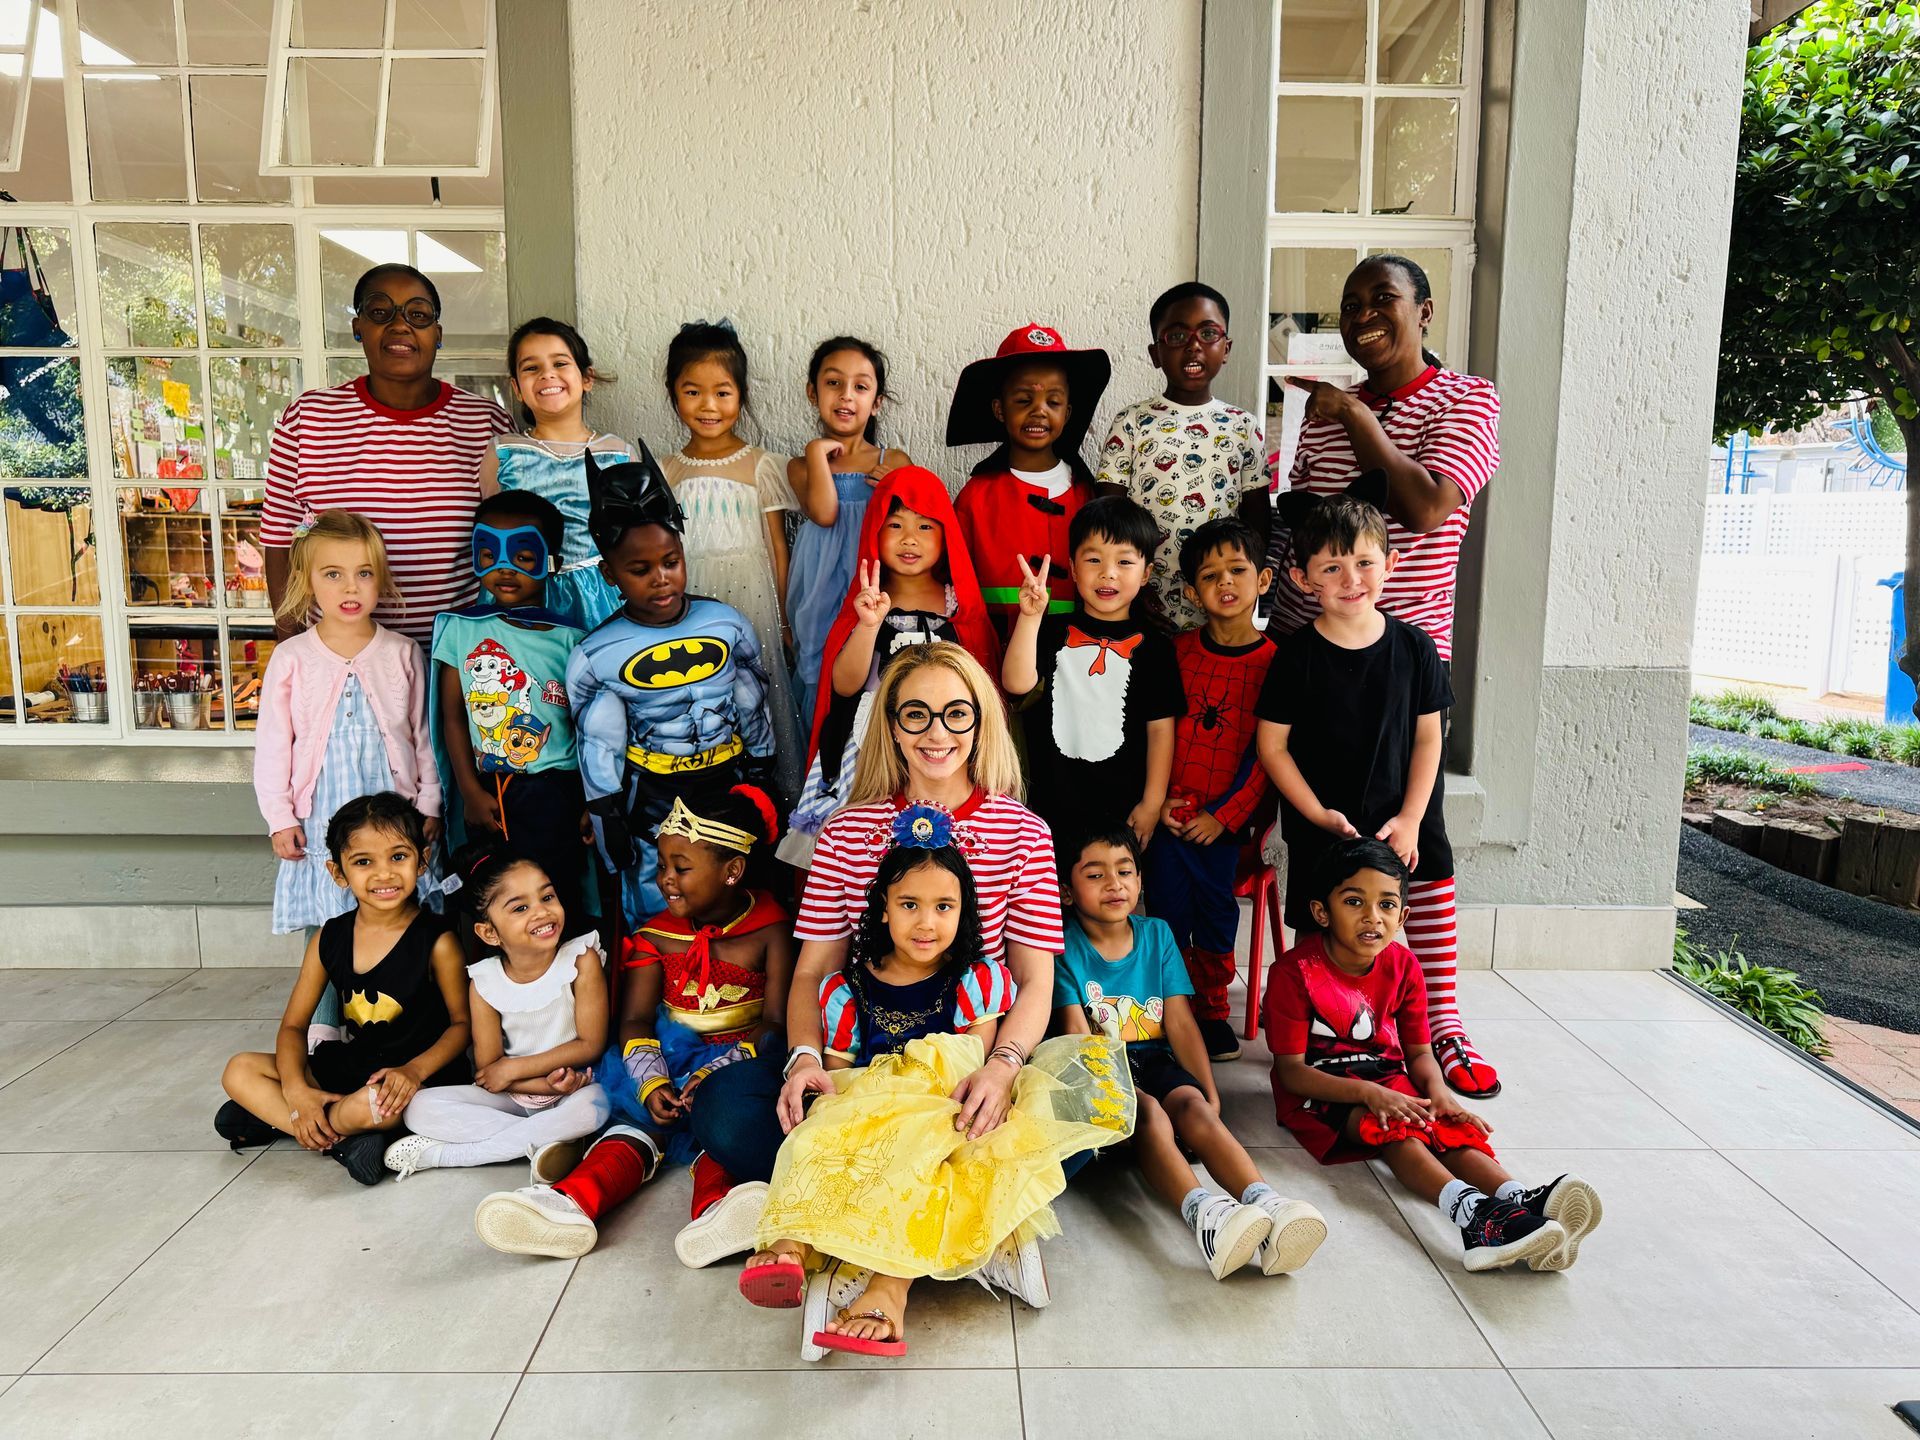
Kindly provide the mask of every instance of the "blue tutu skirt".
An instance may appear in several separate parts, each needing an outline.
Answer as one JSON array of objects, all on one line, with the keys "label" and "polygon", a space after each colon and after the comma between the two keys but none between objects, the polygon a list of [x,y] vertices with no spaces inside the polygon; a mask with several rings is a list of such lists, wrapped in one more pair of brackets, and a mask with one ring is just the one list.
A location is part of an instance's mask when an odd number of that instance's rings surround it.
[{"label": "blue tutu skirt", "polygon": [[[665,1161],[688,1165],[698,1152],[688,1119],[684,1118],[664,1127],[658,1123],[638,1097],[638,1087],[626,1070],[617,1040],[602,1056],[594,1075],[612,1103],[613,1119],[642,1129],[659,1142]],[[664,1006],[656,1016],[656,1033],[670,1077],[676,1086],[683,1085],[688,1077],[734,1042],[718,1045],[668,1016]]]},{"label": "blue tutu skirt", "polygon": [[833,623],[848,596],[856,568],[861,525],[873,489],[868,476],[860,472],[835,472],[833,478],[839,503],[837,517],[830,528],[804,522],[793,544],[788,576],[787,611],[795,648],[796,674],[803,727],[810,724],[821,671],[824,646]]}]

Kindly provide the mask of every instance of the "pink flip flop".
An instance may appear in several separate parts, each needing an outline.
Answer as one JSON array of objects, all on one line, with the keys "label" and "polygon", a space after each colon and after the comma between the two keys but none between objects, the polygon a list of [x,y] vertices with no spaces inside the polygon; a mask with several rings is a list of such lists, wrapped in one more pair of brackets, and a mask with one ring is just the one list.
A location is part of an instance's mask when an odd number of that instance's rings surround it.
[{"label": "pink flip flop", "polygon": [[789,1256],[768,1263],[743,1269],[738,1284],[739,1292],[751,1303],[762,1308],[797,1308],[802,1302],[805,1286],[805,1270],[800,1261]]},{"label": "pink flip flop", "polygon": [[849,1336],[824,1330],[816,1331],[811,1342],[822,1349],[889,1358],[901,1356],[907,1352],[907,1342],[899,1336],[900,1322],[882,1311],[875,1309],[847,1314],[846,1319],[865,1319],[884,1320],[895,1331],[896,1339],[882,1340]]}]

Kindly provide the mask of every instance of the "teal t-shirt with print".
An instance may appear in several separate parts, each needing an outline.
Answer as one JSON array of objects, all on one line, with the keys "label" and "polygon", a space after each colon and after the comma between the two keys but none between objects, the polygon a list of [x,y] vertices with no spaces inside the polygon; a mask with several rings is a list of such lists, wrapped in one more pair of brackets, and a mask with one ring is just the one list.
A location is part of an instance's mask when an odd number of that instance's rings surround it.
[{"label": "teal t-shirt with print", "polygon": [[1194,992],[1186,967],[1169,925],[1153,917],[1130,916],[1134,944],[1128,955],[1112,961],[1099,953],[1071,917],[1065,927],[1065,951],[1055,965],[1054,1006],[1081,1005],[1094,1031],[1124,1042],[1164,1042],[1164,998],[1171,996],[1191,996]]},{"label": "teal t-shirt with print", "polygon": [[[449,666],[458,676],[476,766],[482,776],[577,768],[575,741],[565,684],[567,661],[585,633],[548,612],[527,607],[511,612],[493,608],[474,607],[437,617],[431,660]],[[439,693],[437,668],[433,693],[436,713]]]}]

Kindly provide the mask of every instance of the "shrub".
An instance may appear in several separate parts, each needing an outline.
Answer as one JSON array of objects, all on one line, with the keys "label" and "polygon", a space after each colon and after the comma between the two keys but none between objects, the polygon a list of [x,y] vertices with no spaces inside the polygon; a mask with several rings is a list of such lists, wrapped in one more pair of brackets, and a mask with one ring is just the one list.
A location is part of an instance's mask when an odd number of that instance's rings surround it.
[{"label": "shrub", "polygon": [[1808,777],[1789,773],[1776,763],[1764,757],[1720,746],[1694,746],[1689,749],[1686,768],[1686,784],[1689,789],[1711,783],[1735,784],[1799,795],[1813,793],[1816,787]]},{"label": "shrub", "polygon": [[1831,1053],[1822,1033],[1823,1004],[1817,990],[1801,985],[1795,972],[1751,963],[1737,948],[1737,935],[1728,947],[1712,955],[1689,943],[1685,929],[1676,929],[1673,968],[1683,978],[1736,1009],[1810,1055],[1823,1056]]},{"label": "shrub", "polygon": [[1920,725],[1898,725],[1888,727],[1890,733],[1885,753],[1886,758],[1894,762],[1914,766],[1920,766]]}]

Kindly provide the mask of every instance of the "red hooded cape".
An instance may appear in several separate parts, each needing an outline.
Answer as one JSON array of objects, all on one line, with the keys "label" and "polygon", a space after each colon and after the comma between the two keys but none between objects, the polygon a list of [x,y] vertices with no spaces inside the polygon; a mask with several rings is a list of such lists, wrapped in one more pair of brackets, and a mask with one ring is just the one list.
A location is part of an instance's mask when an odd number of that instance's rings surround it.
[{"label": "red hooded cape", "polygon": [[893,470],[877,484],[864,513],[854,578],[823,647],[819,686],[809,740],[809,763],[818,749],[820,732],[833,699],[831,676],[838,654],[857,623],[853,600],[860,590],[859,565],[879,562],[878,537],[895,502],[942,525],[943,557],[957,607],[950,619],[962,643],[999,686],[1000,651],[949,492],[938,476],[923,467],[909,465]]}]

